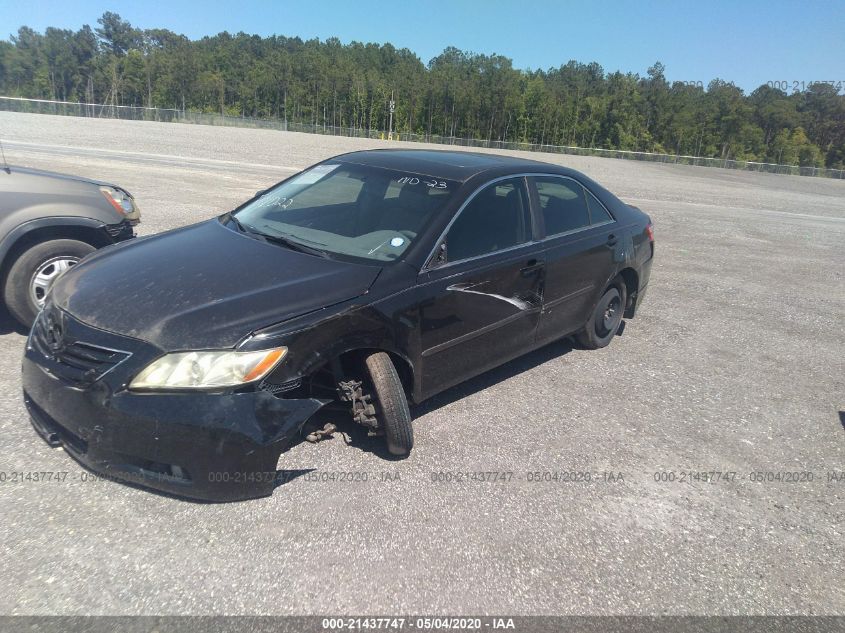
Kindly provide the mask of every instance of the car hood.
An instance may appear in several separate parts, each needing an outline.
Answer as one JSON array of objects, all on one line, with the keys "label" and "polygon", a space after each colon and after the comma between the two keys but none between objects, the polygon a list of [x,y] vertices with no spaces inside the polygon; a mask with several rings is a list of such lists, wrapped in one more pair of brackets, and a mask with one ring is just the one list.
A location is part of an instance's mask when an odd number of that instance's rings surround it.
[{"label": "car hood", "polygon": [[283,246],[257,240],[228,228],[215,219],[173,231],[107,248],[90,256],[67,272],[57,281],[50,294],[51,302],[85,323],[101,329],[147,341],[166,351],[231,347],[254,330],[365,294],[380,272],[380,267],[342,262],[296,251]]},{"label": "car hood", "polygon": [[107,186],[115,188],[121,188],[111,183],[92,179],[75,175],[61,173],[25,167],[15,166],[9,166],[10,172],[16,174],[22,174],[34,177],[40,177],[46,179],[58,181],[70,181],[84,183],[88,185],[101,186]]}]

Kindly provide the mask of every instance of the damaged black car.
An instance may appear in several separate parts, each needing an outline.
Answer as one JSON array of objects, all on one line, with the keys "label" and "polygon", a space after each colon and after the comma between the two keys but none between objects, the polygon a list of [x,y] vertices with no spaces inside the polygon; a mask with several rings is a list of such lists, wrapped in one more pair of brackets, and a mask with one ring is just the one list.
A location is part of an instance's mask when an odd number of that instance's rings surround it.
[{"label": "damaged black car", "polygon": [[647,289],[654,249],[651,219],[577,171],[544,163],[489,154],[423,150],[378,150],[350,153],[324,161],[256,195],[238,209],[205,222],[104,249],[70,269],[53,286],[28,338],[23,366],[24,398],[35,428],[51,445],[62,446],[85,466],[106,475],[181,496],[222,502],[272,494],[280,454],[301,438],[309,418],[329,403],[343,403],[351,419],[384,438],[391,454],[404,457],[414,446],[410,405],[563,336],[574,335],[584,348],[606,347],[621,328],[622,319],[634,317]]}]

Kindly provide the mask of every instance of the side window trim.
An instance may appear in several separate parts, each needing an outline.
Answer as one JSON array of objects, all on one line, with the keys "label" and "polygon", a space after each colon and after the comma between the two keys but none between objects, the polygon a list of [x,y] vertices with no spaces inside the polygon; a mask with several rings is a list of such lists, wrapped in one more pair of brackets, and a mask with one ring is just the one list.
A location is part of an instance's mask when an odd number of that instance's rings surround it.
[{"label": "side window trim", "polygon": [[[518,173],[495,178],[484,183],[474,190],[461,205],[455,213],[436,241],[434,246],[427,258],[425,264],[421,270],[422,273],[434,270],[439,270],[453,265],[488,257],[520,248],[537,242],[535,229],[536,221],[528,178],[536,174]],[[444,244],[449,232],[453,225],[466,208],[482,191],[499,182],[517,179],[521,180],[528,206],[528,219],[531,224],[527,229],[527,240],[519,244],[459,260],[448,261],[448,248],[446,253],[447,259],[446,264],[435,265],[440,248]]]},{"label": "side window trim", "polygon": [[[498,256],[508,255],[528,248],[537,246],[541,242],[533,240],[480,255],[453,261],[431,267],[426,267],[421,270],[419,274],[434,273],[438,273],[441,271],[450,271],[447,276],[449,276],[475,270],[486,267],[491,263],[485,260]],[[471,263],[475,263],[472,267],[462,268],[464,266]],[[507,258],[502,261],[511,261]],[[453,267],[458,270],[452,271]],[[515,258],[522,257],[514,255]]]},{"label": "side window trim", "polygon": [[536,177],[541,174],[529,174],[526,178],[528,189],[533,229],[533,239],[536,243],[542,241],[546,236],[546,231],[545,220],[539,194],[539,191],[536,185]]}]

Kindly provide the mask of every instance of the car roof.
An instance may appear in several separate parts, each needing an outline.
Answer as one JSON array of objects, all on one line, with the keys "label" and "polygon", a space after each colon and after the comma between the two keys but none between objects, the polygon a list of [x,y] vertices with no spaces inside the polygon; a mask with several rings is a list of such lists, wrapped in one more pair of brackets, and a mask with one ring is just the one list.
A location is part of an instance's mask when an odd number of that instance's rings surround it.
[{"label": "car roof", "polygon": [[574,170],[543,162],[505,155],[450,150],[410,149],[379,149],[353,152],[336,157],[336,159],[344,162],[390,169],[458,181],[465,181],[474,176],[488,172],[494,172],[498,175],[512,173],[531,172],[553,173],[565,175],[580,175]]}]

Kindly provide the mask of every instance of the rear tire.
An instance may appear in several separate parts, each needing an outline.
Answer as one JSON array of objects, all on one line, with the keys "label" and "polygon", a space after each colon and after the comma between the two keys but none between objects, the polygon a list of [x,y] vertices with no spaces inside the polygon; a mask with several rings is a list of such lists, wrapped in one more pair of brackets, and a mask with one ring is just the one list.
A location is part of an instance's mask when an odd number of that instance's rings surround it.
[{"label": "rear tire", "polygon": [[[40,293],[41,303],[52,285],[49,281],[52,277],[58,277],[58,265],[65,266],[70,263],[74,264],[96,249],[89,244],[77,240],[59,239],[38,243],[19,255],[10,268],[4,284],[4,300],[9,311],[20,323],[27,327],[31,326],[41,306],[33,295]],[[34,285],[36,274],[43,284],[36,289]]]},{"label": "rear tire", "polygon": [[365,363],[375,396],[376,414],[378,422],[384,432],[389,452],[397,456],[408,456],[413,446],[413,431],[408,403],[403,386],[395,367],[388,354],[380,351],[367,357]]},{"label": "rear tire", "polygon": [[618,331],[623,318],[626,302],[626,287],[622,280],[616,278],[605,291],[597,303],[591,316],[583,330],[576,335],[577,342],[586,349],[597,349],[605,347],[610,343]]}]

